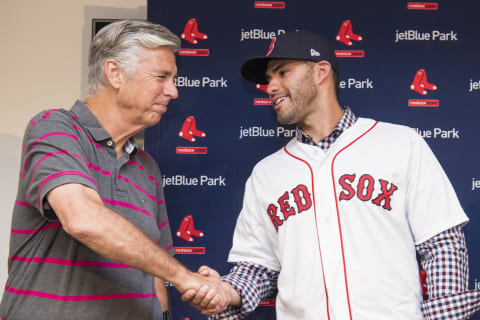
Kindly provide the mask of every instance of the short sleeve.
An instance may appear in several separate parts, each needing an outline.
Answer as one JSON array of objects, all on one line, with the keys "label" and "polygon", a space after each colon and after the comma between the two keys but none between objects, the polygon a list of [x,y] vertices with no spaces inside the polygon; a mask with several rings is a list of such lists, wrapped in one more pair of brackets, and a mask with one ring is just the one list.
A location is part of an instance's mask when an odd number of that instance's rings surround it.
[{"label": "short sleeve", "polygon": [[82,147],[79,129],[68,120],[67,113],[57,111],[44,120],[44,114],[35,117],[27,128],[24,139],[24,151],[20,170],[20,174],[27,191],[25,200],[33,207],[37,208],[46,219],[57,219],[45,213],[43,205],[45,198],[49,191],[58,186],[69,183],[79,183],[97,190],[97,183],[91,175],[88,166],[88,160]]},{"label": "short sleeve", "polygon": [[274,240],[278,237],[273,224],[267,223],[266,218],[267,213],[260,198],[261,194],[259,189],[256,185],[255,169],[251,177],[247,180],[246,185],[242,209],[236,223],[233,239],[233,244],[229,256],[228,261],[232,263],[243,261],[247,261],[264,266],[275,271],[280,271],[280,263],[278,259],[278,242]]},{"label": "short sleeve", "polygon": [[446,230],[457,225],[466,223],[469,220],[461,206],[457,196],[451,183],[437,159],[427,144],[421,137],[414,133],[411,137],[412,144],[408,176],[407,213],[413,235],[417,245]]}]

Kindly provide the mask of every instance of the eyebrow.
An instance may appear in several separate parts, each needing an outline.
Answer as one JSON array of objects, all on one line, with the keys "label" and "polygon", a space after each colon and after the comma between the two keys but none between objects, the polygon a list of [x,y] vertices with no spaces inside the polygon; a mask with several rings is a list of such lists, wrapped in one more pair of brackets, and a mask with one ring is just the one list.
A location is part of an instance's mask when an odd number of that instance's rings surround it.
[{"label": "eyebrow", "polygon": [[277,73],[279,69],[283,68],[287,63],[288,62],[282,62],[278,63],[272,70],[271,69],[272,73]]},{"label": "eyebrow", "polygon": [[[279,62],[278,64],[274,66],[272,70],[271,69],[270,73],[273,74],[277,73],[279,69],[283,68],[288,62]],[[267,72],[266,71],[265,78],[268,82],[271,77],[267,74]]]}]

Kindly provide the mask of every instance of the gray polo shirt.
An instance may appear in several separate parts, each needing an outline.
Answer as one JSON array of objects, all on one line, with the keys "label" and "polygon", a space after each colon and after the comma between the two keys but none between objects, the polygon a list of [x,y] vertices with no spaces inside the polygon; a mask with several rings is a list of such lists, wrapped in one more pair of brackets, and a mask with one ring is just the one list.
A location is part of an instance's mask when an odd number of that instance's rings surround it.
[{"label": "gray polo shirt", "polygon": [[55,214],[45,203],[46,194],[57,186],[68,183],[80,183],[97,191],[105,205],[133,223],[155,242],[173,255],[173,243],[165,205],[160,172],[154,160],[146,153],[139,150],[133,140],[126,144],[124,153],[118,160],[113,139],[102,127],[91,111],[78,100],[70,110],[52,110],[41,112],[30,121],[24,137],[18,192],[13,213],[8,267],[9,274],[0,308],[0,318],[11,320],[33,318],[38,320],[67,319],[162,319],[160,305],[155,293],[153,277],[141,271],[108,259],[98,254],[64,232]]}]

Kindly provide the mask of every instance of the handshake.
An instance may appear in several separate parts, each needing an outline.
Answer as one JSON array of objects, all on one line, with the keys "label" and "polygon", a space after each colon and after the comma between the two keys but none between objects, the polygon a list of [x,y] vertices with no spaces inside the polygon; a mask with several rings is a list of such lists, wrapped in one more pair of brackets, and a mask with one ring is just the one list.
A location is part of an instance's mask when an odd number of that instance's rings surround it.
[{"label": "handshake", "polygon": [[[202,314],[207,315],[218,313],[226,309],[230,305],[241,306],[241,297],[237,292],[228,282],[222,281],[218,272],[206,266],[199,267],[198,273],[191,274],[194,279],[194,283],[190,285],[190,289],[186,289],[178,288],[182,295],[182,301],[186,301],[193,307],[199,310]],[[191,289],[192,287],[197,289]]]}]

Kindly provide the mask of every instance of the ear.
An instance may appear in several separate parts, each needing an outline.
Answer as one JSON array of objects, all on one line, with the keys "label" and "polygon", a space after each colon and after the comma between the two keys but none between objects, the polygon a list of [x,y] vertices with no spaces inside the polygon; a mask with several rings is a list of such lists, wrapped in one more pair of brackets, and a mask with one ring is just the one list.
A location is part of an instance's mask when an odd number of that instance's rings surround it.
[{"label": "ear", "polygon": [[122,70],[116,61],[112,59],[109,59],[105,61],[104,66],[104,71],[107,82],[109,83],[111,87],[115,89],[119,89],[123,81],[123,74]]},{"label": "ear", "polygon": [[319,61],[321,62],[317,62],[314,66],[314,80],[317,85],[318,85],[325,81],[328,76],[332,71],[332,69],[330,63],[326,61]]}]

